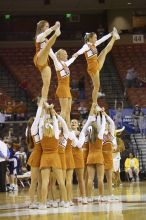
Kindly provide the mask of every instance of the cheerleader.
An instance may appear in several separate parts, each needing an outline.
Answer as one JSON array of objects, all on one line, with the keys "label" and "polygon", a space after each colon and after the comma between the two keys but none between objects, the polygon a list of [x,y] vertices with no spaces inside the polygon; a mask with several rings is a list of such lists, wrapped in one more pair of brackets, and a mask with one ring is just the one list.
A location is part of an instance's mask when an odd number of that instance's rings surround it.
[{"label": "cheerleader", "polygon": [[61,195],[61,202],[65,203],[64,204],[64,207],[68,207],[67,198],[66,188],[65,187],[63,175],[61,167],[61,163],[60,158],[58,152],[59,136],[59,132],[58,121],[56,117],[56,114],[53,108],[50,108],[49,112],[48,113],[50,114],[50,118],[46,118],[44,122],[44,126],[42,130],[40,130],[40,140],[42,147],[42,155],[40,165],[42,181],[41,201],[40,209],[44,209],[48,206],[46,206],[48,190],[48,186],[50,178],[50,175],[51,169],[56,178],[59,185]]},{"label": "cheerleader", "polygon": [[68,60],[67,61],[68,55],[65,49],[60,49],[54,54],[53,50],[51,50],[49,55],[53,60],[57,74],[58,82],[58,86],[56,92],[56,94],[59,99],[60,104],[61,108],[61,115],[66,121],[69,128],[70,126],[70,114],[71,110],[72,98],[70,90],[70,71],[68,67],[74,62],[76,58],[74,57],[73,57]]},{"label": "cheerleader", "polygon": [[[55,23],[55,25],[49,28],[49,24],[46,20],[42,20],[37,23],[37,24],[35,40],[36,48],[36,53],[34,57],[34,63],[36,67],[37,67],[41,74],[43,82],[42,93],[42,97],[44,97],[47,99],[50,83],[51,75],[51,71],[50,67],[48,63],[48,56],[51,48],[55,42],[57,37],[61,34],[60,29],[60,23],[58,22]],[[47,37],[52,31],[56,31],[55,32],[52,37],[48,40]]]},{"label": "cheerleader", "polygon": [[72,141],[75,140],[75,133],[74,135],[73,131],[69,131],[69,135],[68,137],[66,146],[65,151],[66,167],[66,184],[67,196],[70,206],[73,206],[74,204],[72,200],[73,200],[72,184],[73,178],[73,173],[75,166],[73,155],[72,148]]},{"label": "cheerleader", "polygon": [[112,141],[114,137],[115,129],[114,121],[104,112],[106,119],[106,127],[105,132],[103,138],[103,142],[102,149],[104,160],[104,166],[106,178],[107,179],[108,191],[109,196],[108,201],[112,201],[116,199],[112,194],[112,180],[113,162],[113,154],[112,156],[113,149],[113,145]]},{"label": "cheerleader", "polygon": [[[27,130],[26,132],[28,148],[33,150],[30,156],[27,164],[31,167],[31,183],[29,191],[30,199],[31,203],[29,207],[29,208],[33,209],[34,208],[38,208],[36,204],[34,202],[34,198],[36,190],[37,187],[38,191],[38,198],[40,203],[41,193],[41,181],[40,168],[39,170],[41,157],[42,152],[42,148],[40,143],[40,139],[38,131],[38,127],[40,118],[42,111],[44,99],[42,97],[39,103],[35,119],[34,118],[30,118],[30,119],[28,122]],[[38,183],[38,188],[37,186]]]},{"label": "cheerleader", "polygon": [[62,133],[60,134],[59,141],[59,146],[58,151],[61,162],[61,165],[63,173],[64,180],[65,182],[66,174],[66,160],[65,153],[65,149],[67,145],[67,140],[69,136],[69,131],[66,123],[63,118],[58,115],[58,119],[61,123],[62,129]]},{"label": "cheerleader", "polygon": [[[59,136],[59,142],[58,151],[61,163],[62,172],[63,172],[64,183],[65,183],[66,173],[66,163],[65,152],[65,148],[67,144],[68,134],[69,136],[69,131],[66,123],[64,119],[60,116],[56,114],[59,122],[60,122],[61,127],[62,127],[60,132],[61,132]],[[52,171],[52,180],[50,186],[51,184],[51,189],[54,202],[52,204],[53,207],[58,207],[58,203],[56,199],[56,177]],[[64,205],[64,202],[60,202],[59,205],[61,207],[65,206]],[[50,204],[51,206],[51,201]]]},{"label": "cheerleader", "polygon": [[[88,181],[87,167],[86,162],[87,164],[87,159],[89,151],[89,147],[88,136],[88,131],[86,128],[85,133],[85,139],[82,149],[83,147],[83,151],[84,165],[84,173],[85,185],[86,193],[87,191],[87,179]],[[85,122],[83,125],[84,127]]]},{"label": "cheerleader", "polygon": [[[88,135],[89,147],[89,151],[87,159],[87,167],[88,177],[87,188],[88,202],[92,202],[93,200],[92,196],[91,198],[92,192],[93,184],[95,173],[95,171],[97,171],[97,175],[99,192],[99,196],[98,200],[100,201],[101,200],[102,201],[103,192],[103,188],[104,168],[104,160],[102,152],[102,144],[103,136],[105,129],[106,119],[105,121],[105,116],[102,112],[100,108],[95,108],[95,103],[93,103],[91,109],[90,114],[87,121],[84,126],[79,138],[79,142],[78,145],[80,148],[83,144],[85,140],[85,132],[88,127],[89,137]],[[98,117],[99,118],[101,118],[101,124],[97,126],[97,121],[99,121]],[[101,113],[97,112],[97,110],[99,111],[100,109]],[[90,126],[87,125],[91,124],[90,125]],[[97,116],[97,120],[96,118]]]},{"label": "cheerleader", "polygon": [[[113,28],[113,32],[108,34],[101,38],[102,39],[97,40],[97,36],[96,33],[92,32],[90,33],[86,33],[84,39],[85,39],[85,43],[83,47],[77,52],[73,55],[73,57],[77,57],[82,54],[83,54],[84,52],[87,63],[87,71],[91,78],[92,79],[93,87],[92,97],[93,103],[97,103],[98,94],[100,86],[100,82],[99,75],[100,71],[102,68],[105,61],[106,56],[111,50],[115,41],[119,39],[120,39],[120,37],[118,33],[116,28]],[[97,57],[97,49],[96,47],[102,43],[110,38],[111,36],[112,38],[108,44],[101,52]]]},{"label": "cheerleader", "polygon": [[[80,203],[85,204],[89,203],[87,201],[85,188],[84,173],[84,164],[83,151],[82,147],[81,149],[77,147],[75,142],[77,141],[73,140],[72,145],[73,147],[72,152],[73,150],[73,155],[75,166],[75,170],[78,182],[80,192],[80,196],[82,196],[78,198],[78,202],[82,202]],[[76,119],[72,119],[74,120],[71,120],[71,128],[73,132],[74,132],[76,137],[79,137],[79,133],[80,133],[78,130],[79,125],[77,120]]]}]

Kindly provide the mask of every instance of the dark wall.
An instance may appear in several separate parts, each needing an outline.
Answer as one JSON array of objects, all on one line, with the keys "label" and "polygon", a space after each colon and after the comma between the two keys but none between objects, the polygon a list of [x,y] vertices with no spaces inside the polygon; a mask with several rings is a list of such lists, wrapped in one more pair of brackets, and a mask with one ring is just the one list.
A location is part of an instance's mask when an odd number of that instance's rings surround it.
[{"label": "dark wall", "polygon": [[107,27],[107,25],[106,12],[104,12],[100,14],[84,14],[80,15],[80,22],[70,22],[68,18],[66,18],[65,14],[63,15],[38,16],[14,16],[12,15],[10,19],[7,20],[3,17],[5,16],[0,16],[0,28],[1,32],[21,32],[25,31],[28,32],[34,32],[36,27],[36,24],[39,20],[44,19],[48,20],[51,26],[52,25],[53,25],[56,20],[58,20],[60,21],[62,26],[61,29],[64,30],[69,31],[73,31],[80,30],[84,32],[91,31],[96,31],[98,26],[99,25],[103,25],[101,26]]}]

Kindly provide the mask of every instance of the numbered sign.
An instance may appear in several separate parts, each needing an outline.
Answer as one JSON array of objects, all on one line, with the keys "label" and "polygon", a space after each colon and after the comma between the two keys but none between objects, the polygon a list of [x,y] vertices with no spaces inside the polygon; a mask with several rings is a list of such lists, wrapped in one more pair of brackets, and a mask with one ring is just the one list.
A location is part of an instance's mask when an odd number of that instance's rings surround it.
[{"label": "numbered sign", "polygon": [[133,43],[144,43],[144,35],[133,35]]}]

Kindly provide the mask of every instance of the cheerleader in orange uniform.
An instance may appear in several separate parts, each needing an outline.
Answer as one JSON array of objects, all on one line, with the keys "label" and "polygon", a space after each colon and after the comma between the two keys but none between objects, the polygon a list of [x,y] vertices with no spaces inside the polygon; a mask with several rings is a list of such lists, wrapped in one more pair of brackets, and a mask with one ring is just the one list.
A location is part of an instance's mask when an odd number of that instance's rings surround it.
[{"label": "cheerleader in orange uniform", "polygon": [[63,118],[58,115],[58,119],[61,124],[63,132],[62,130],[62,134],[60,134],[59,142],[59,146],[58,151],[60,157],[63,174],[64,178],[65,181],[66,175],[66,167],[67,169],[66,164],[65,149],[67,144],[67,140],[69,135],[69,131],[66,123]]},{"label": "cheerleader in orange uniform", "polygon": [[[100,86],[100,82],[99,75],[100,71],[102,68],[105,61],[106,56],[111,50],[115,41],[115,40],[120,39],[120,36],[119,36],[117,31],[116,28],[114,28],[112,33],[108,34],[101,38],[102,39],[97,40],[97,36],[96,33],[92,32],[90,33],[86,33],[85,38],[85,43],[83,47],[76,53],[72,56],[75,57],[84,53],[87,63],[87,71],[91,78],[92,79],[93,87],[92,97],[93,103],[97,103],[98,94]],[[96,47],[102,43],[110,38],[111,37],[112,37],[111,41],[109,43],[101,52],[97,57],[97,51]]]},{"label": "cheerleader in orange uniform", "polygon": [[[88,126],[88,130],[89,134],[88,138],[89,144],[89,151],[87,159],[87,165],[88,179],[87,188],[88,202],[92,202],[93,200],[91,196],[92,194],[93,183],[95,174],[95,171],[97,171],[98,186],[99,192],[99,200],[102,200],[103,192],[103,188],[104,168],[104,160],[102,152],[102,145],[103,135],[105,130],[105,126],[106,122],[104,114],[101,111],[100,114],[96,112],[98,110],[95,108],[95,104],[93,102],[91,109],[90,114],[87,121],[84,126],[79,138],[79,142],[78,146],[82,146],[85,140],[85,132],[87,128],[87,126],[90,120],[90,126]],[[100,118],[101,124],[97,124],[98,118]],[[96,118],[97,116],[97,120]]]},{"label": "cheerleader in orange uniform", "polygon": [[29,192],[31,203],[29,207],[30,208],[37,208],[37,206],[34,202],[34,198],[37,186],[38,183],[38,193],[39,201],[40,203],[41,193],[41,181],[40,168],[39,170],[41,157],[42,152],[42,148],[40,142],[39,131],[38,127],[39,123],[39,121],[42,111],[44,98],[41,98],[36,115],[36,116],[31,126],[29,126],[28,125],[26,134],[28,142],[28,146],[31,142],[30,141],[31,138],[33,142],[33,150],[29,158],[28,163],[28,164],[31,168],[31,183],[30,187]]},{"label": "cheerleader in orange uniform", "polygon": [[[69,131],[67,125],[65,121],[62,117],[57,114],[56,113],[58,120],[59,124],[60,122],[61,130],[62,130],[59,136],[59,142],[58,151],[61,163],[62,172],[63,172],[64,183],[65,183],[66,173],[66,163],[65,152],[65,148],[67,144],[68,134],[69,136]],[[53,207],[58,207],[58,203],[56,199],[56,177],[53,172],[52,174],[52,178],[51,187],[52,195],[54,200],[53,204],[52,202]],[[60,202],[59,205],[61,207],[65,206],[64,205],[64,202]]]},{"label": "cheerleader in orange uniform", "polygon": [[70,71],[68,67],[75,61],[75,57],[68,60],[67,61],[68,55],[66,51],[67,50],[60,49],[54,54],[53,50],[51,50],[49,55],[53,60],[57,74],[58,82],[58,86],[56,92],[56,94],[59,99],[60,104],[61,108],[61,115],[66,121],[69,128],[70,126],[70,114],[71,110],[72,98],[70,91]]},{"label": "cheerleader in orange uniform", "polygon": [[112,190],[112,179],[113,161],[113,143],[112,143],[114,136],[115,128],[114,121],[105,113],[104,112],[106,119],[106,127],[105,132],[103,138],[103,144],[102,149],[104,160],[104,166],[106,178],[107,179],[108,191],[109,196],[108,201],[112,201],[116,199],[115,198],[113,195]]},{"label": "cheerleader in orange uniform", "polygon": [[[75,164],[75,170],[78,182],[80,192],[80,196],[82,196],[78,198],[78,202],[80,202],[84,204],[87,204],[86,192],[85,188],[84,173],[84,164],[83,151],[82,147],[81,149],[76,146],[76,142],[74,139],[72,143],[73,149],[72,148],[73,154],[73,156]],[[71,120],[71,128],[74,133],[76,137],[78,137],[80,132],[78,130],[79,125],[77,120],[76,119],[72,119],[74,120]]]},{"label": "cheerleader in orange uniform", "polygon": [[87,191],[87,182],[88,178],[87,171],[87,159],[89,151],[89,147],[88,136],[88,131],[86,131],[85,134],[85,141],[83,145],[83,151],[84,165],[84,175],[85,183],[86,193]]},{"label": "cheerleader in orange uniform", "polygon": [[50,108],[50,119],[48,116],[48,118],[44,120],[44,125],[43,129],[39,131],[40,133],[40,139],[42,147],[42,155],[40,165],[42,181],[41,202],[40,209],[45,209],[46,207],[47,198],[48,190],[48,186],[50,178],[50,173],[52,169],[53,173],[56,177],[57,181],[59,185],[61,196],[61,202],[64,202],[64,207],[68,207],[67,199],[67,195],[65,185],[62,171],[60,158],[58,152],[59,136],[59,132],[58,121],[55,115],[56,114],[53,108]]},{"label": "cheerleader in orange uniform", "polygon": [[73,196],[72,189],[73,173],[75,166],[73,155],[72,148],[72,142],[75,138],[75,134],[71,131],[69,131],[69,135],[67,140],[67,144],[65,150],[66,166],[66,184],[67,196],[70,206],[74,205],[73,201],[72,203]]},{"label": "cheerleader in orange uniform", "polygon": [[[57,38],[60,34],[60,23],[58,22],[56,22],[54,26],[50,28],[49,29],[49,24],[46,20],[42,20],[37,23],[37,24],[35,40],[36,48],[36,53],[34,57],[34,63],[35,65],[41,73],[42,78],[43,82],[42,93],[42,97],[44,97],[47,99],[50,83],[51,75],[51,71],[50,67],[48,63],[48,56],[51,48],[55,42]],[[52,37],[48,40],[47,37],[52,31],[56,31],[55,32]]]}]

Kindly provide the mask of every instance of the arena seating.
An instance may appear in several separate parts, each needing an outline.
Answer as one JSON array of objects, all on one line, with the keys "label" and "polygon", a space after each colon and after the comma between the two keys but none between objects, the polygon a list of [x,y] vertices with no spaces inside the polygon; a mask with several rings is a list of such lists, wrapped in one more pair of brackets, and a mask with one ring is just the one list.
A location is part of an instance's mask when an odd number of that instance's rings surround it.
[{"label": "arena seating", "polygon": [[[112,52],[116,67],[124,84],[125,79],[128,68],[129,69],[133,67],[134,67],[136,71],[138,74],[138,78],[140,78],[144,80],[146,79],[146,71],[145,73],[146,67],[146,44],[132,44],[130,45],[117,45],[113,48]],[[139,104],[143,107],[146,107],[146,88],[129,88],[127,92],[128,98],[132,105]]]},{"label": "arena seating", "polygon": [[[8,48],[0,49],[0,58],[13,76],[20,84],[24,81],[28,82],[27,83],[27,91],[31,97],[33,99],[34,99],[38,96],[40,96],[41,92],[42,82],[40,74],[33,64],[33,57],[35,53],[34,48],[28,47],[26,48]],[[78,100],[79,93],[78,90],[78,82],[79,78],[83,75],[86,77],[85,84],[86,102],[85,104],[88,108],[91,104],[91,93],[92,89],[91,86],[92,84],[90,78],[86,73],[86,64],[85,60],[83,56],[80,56],[70,68],[71,70],[71,85],[73,81],[74,83],[76,88],[71,91],[73,98],[74,102],[73,107],[74,116],[76,116],[77,118],[78,112],[77,110],[79,105]],[[57,110],[60,110],[60,108],[58,100],[55,96],[55,92],[57,85],[57,78],[52,61],[51,62],[52,76],[50,88],[49,93],[49,102],[54,102],[55,99],[55,105]],[[67,51],[69,55],[69,57],[74,53],[76,52],[78,48],[66,48]],[[104,99],[100,99],[102,100],[99,100],[99,105],[100,104],[106,108],[107,108],[107,105]]]},{"label": "arena seating", "polygon": [[7,102],[11,101],[12,103],[12,98],[11,97],[7,95],[6,91],[5,91],[1,89],[0,90],[0,108],[3,109],[5,108]]}]

